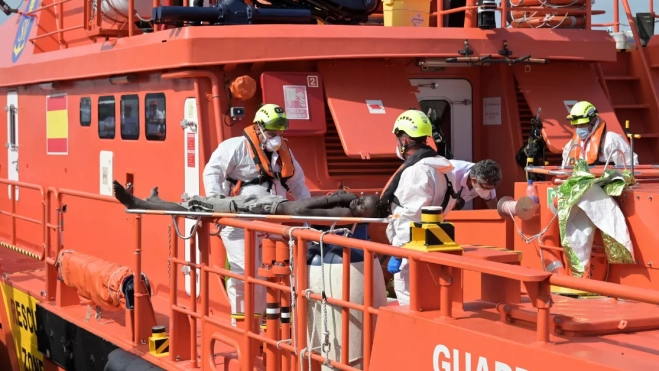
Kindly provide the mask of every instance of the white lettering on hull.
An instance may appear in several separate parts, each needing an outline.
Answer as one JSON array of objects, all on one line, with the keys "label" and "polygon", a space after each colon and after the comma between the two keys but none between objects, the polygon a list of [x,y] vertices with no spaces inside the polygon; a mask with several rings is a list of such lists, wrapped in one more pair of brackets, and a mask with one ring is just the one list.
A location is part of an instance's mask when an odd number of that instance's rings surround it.
[{"label": "white lettering on hull", "polygon": [[[449,348],[439,343],[435,348],[433,354],[433,370],[436,371],[528,371],[520,367],[513,367],[503,362],[497,361],[492,362],[485,357],[479,356],[477,360],[469,352],[465,352],[461,358],[460,350],[456,349],[452,349],[452,355]],[[474,370],[473,365],[476,366]]]}]

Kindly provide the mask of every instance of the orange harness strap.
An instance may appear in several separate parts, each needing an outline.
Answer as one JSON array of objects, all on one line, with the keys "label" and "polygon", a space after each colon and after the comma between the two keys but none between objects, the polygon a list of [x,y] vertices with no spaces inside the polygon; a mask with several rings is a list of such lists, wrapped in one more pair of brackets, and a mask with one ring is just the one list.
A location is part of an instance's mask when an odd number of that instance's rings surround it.
[{"label": "orange harness strap", "polygon": [[245,182],[238,180],[235,184],[231,193],[232,197],[238,195],[241,187],[247,184],[257,184],[267,182],[272,182],[276,179],[279,179],[283,187],[288,191],[289,189],[286,183],[294,174],[294,167],[290,151],[284,140],[277,153],[279,157],[278,162],[281,168],[281,172],[273,172],[270,160],[263,149],[261,145],[256,131],[255,126],[250,126],[244,129],[243,135],[247,139],[249,152],[252,159],[259,172],[259,177],[249,182]]},{"label": "orange harness strap", "polygon": [[[590,141],[590,146],[585,157],[588,165],[592,165],[597,163],[599,158],[602,143],[606,130],[606,125],[605,121],[600,119],[600,124],[592,135],[584,143],[585,148]],[[580,146],[576,146],[570,151],[568,165],[573,166],[577,159],[581,157],[582,147]],[[576,143],[580,143],[580,139],[576,133],[575,133],[569,144],[570,146]]]}]

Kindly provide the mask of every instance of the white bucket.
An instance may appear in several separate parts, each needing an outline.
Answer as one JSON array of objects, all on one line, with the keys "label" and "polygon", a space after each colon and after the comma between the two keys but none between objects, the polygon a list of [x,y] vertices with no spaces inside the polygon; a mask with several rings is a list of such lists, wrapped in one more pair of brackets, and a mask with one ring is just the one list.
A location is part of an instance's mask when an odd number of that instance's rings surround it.
[{"label": "white bucket", "polygon": [[[363,344],[363,315],[361,311],[349,310],[349,361],[341,360],[342,318],[342,308],[327,304],[327,326],[330,344],[329,359],[346,364],[362,370]],[[326,253],[324,269],[326,297],[342,299],[342,281],[343,269],[341,248],[333,251]],[[362,251],[353,250],[351,255],[350,276],[350,302],[358,304],[364,304],[364,267],[363,256],[355,256]],[[314,301],[308,305],[308,320],[307,337],[312,340],[312,348],[320,346],[324,342],[323,329],[322,306],[319,302]],[[375,258],[373,262],[374,302],[372,307],[377,308],[387,305],[387,299],[384,279],[379,260]],[[309,289],[318,294],[322,291],[322,274],[320,262],[320,254],[317,254],[308,266]],[[322,370],[327,371],[332,369],[323,365]],[[373,329],[375,329],[376,320],[373,316]],[[315,329],[313,338],[311,337],[312,329]],[[329,250],[329,245],[324,248]],[[322,356],[326,355],[321,352]]]}]

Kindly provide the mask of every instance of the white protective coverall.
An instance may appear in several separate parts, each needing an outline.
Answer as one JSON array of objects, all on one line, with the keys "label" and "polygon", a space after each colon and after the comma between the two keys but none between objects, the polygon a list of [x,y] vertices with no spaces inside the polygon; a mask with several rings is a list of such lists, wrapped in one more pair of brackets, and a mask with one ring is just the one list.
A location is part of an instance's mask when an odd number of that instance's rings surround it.
[{"label": "white protective coverall", "polygon": [[[427,206],[441,206],[447,189],[445,172],[451,182],[455,184],[455,176],[450,172],[453,168],[450,162],[443,157],[430,157],[421,160],[403,171],[397,188],[394,195],[402,206],[397,205],[392,203],[392,221],[388,224],[386,232],[391,245],[398,247],[410,241],[410,222],[421,222],[421,208]],[[394,275],[394,287],[399,305],[409,305],[409,268],[407,259],[402,259],[399,272]]]},{"label": "white protective coverall", "polygon": [[[632,161],[631,148],[625,138],[619,134],[614,132],[606,131],[602,140],[603,141],[599,155],[598,161],[605,163],[611,153],[614,154],[611,157],[611,162],[617,166],[623,166],[623,159],[619,152],[613,153],[615,151],[619,148],[625,155],[626,165],[631,167]],[[563,159],[562,166],[567,166],[569,161],[570,149],[572,141],[568,141],[563,150],[562,157]],[[584,154],[589,152],[591,142],[589,137],[584,141],[580,139],[579,144],[583,149],[581,158],[584,158]],[[639,165],[637,154],[633,153],[634,166]]]},{"label": "white protective coverall", "polygon": [[[250,155],[247,138],[240,136],[224,140],[213,153],[203,172],[203,180],[207,197],[218,195],[229,196],[232,184],[226,178],[249,181],[258,177],[258,170]],[[225,247],[230,265],[230,271],[237,274],[244,274],[244,230],[227,226],[222,229],[220,235]],[[305,183],[305,177],[302,169],[291,153],[291,158],[295,167],[294,175],[286,183],[295,200],[310,198],[310,193]],[[229,278],[227,291],[231,305],[232,313],[244,313],[244,282]],[[245,185],[239,190],[239,195],[255,194],[262,195],[276,194],[285,197],[287,192],[278,180],[275,180],[270,193],[267,189],[268,185],[264,184]],[[265,286],[255,285],[254,313],[263,313],[265,309]],[[261,240],[265,234],[256,233],[255,246],[255,275],[261,264]],[[274,171],[281,171],[274,166],[277,156],[275,152],[273,156],[272,166]]]}]

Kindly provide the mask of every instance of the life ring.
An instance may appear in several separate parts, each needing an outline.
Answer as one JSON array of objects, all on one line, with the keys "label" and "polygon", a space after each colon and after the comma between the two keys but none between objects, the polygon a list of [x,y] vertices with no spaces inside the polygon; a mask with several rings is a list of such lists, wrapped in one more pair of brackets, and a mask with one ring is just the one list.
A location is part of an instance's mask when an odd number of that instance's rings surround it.
[{"label": "life ring", "polygon": [[581,6],[585,6],[587,0],[509,0],[509,7],[522,7],[555,6],[568,6],[572,7]]},{"label": "life ring", "polygon": [[585,27],[586,23],[585,17],[581,16],[550,16],[546,17],[543,16],[539,17],[530,17],[513,19],[510,23],[511,28],[578,28]]}]

